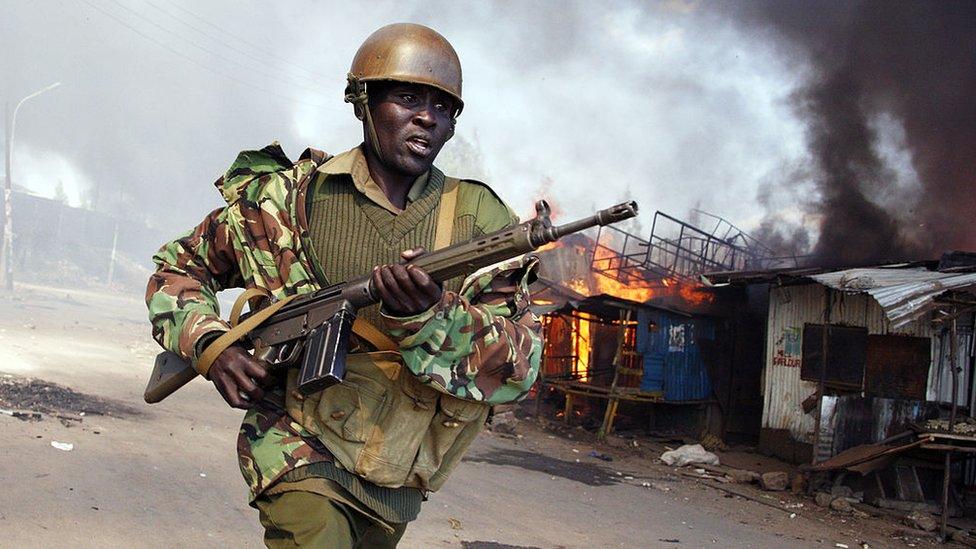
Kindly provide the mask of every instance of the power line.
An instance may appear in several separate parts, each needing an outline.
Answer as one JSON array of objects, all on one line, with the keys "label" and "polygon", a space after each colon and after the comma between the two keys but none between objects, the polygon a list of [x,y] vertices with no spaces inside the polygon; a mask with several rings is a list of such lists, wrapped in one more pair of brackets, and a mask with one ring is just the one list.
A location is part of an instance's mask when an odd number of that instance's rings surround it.
[{"label": "power line", "polygon": [[205,18],[181,6],[175,2],[169,1],[170,5],[204,24],[221,33],[232,37],[238,41],[251,47],[272,59],[304,72],[315,78],[323,78],[302,66],[297,64],[286,58],[274,54],[265,50],[265,47],[247,40],[238,33],[231,32],[217,25]]},{"label": "power line", "polygon": [[146,4],[180,24],[191,29],[201,36],[226,48],[242,55],[275,71],[280,71],[289,78],[302,80],[317,85],[323,81],[327,81],[324,77],[318,76],[307,76],[292,72],[285,72],[284,68],[277,64],[271,63],[256,56],[244,49],[238,47],[210,34],[199,26],[183,19],[164,9],[158,4],[149,0],[145,0]]},{"label": "power line", "polygon": [[251,89],[265,93],[302,105],[320,108],[338,110],[328,105],[312,103],[279,93],[271,89],[256,85],[235,76],[213,68],[175,49],[138,29],[122,19],[87,0],[80,0],[85,4],[120,24],[136,34],[175,55],[207,71],[221,76]]},{"label": "power line", "polygon": [[[119,7],[152,26],[184,42],[208,55],[221,59],[236,65],[249,72],[259,72],[264,76],[273,80],[281,78],[280,76],[257,69],[234,59],[208,49],[162,25],[116,0],[109,0]],[[296,85],[314,93],[321,93],[318,89],[295,83]]]}]

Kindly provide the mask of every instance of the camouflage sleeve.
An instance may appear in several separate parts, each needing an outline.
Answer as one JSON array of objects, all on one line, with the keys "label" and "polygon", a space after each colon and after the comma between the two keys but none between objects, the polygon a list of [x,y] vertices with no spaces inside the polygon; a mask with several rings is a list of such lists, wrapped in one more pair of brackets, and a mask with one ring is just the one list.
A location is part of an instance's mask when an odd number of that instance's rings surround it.
[{"label": "camouflage sleeve", "polygon": [[398,343],[405,364],[416,376],[436,389],[459,398],[493,404],[499,404],[518,400],[526,394],[538,375],[542,352],[541,328],[539,321],[529,310],[528,285],[534,275],[537,259],[533,257],[522,257],[478,272],[468,277],[458,293],[444,292],[440,301],[429,310],[411,317],[382,316],[389,335]]},{"label": "camouflage sleeve", "polygon": [[216,293],[225,288],[241,286],[242,282],[234,252],[232,236],[225,218],[225,210],[221,208],[212,212],[196,227],[181,237],[161,247],[153,258],[158,270],[150,277],[146,293],[146,300],[153,329],[153,336],[160,345],[192,362],[197,359],[202,349],[198,343],[205,336],[227,331],[230,326],[220,318]]}]

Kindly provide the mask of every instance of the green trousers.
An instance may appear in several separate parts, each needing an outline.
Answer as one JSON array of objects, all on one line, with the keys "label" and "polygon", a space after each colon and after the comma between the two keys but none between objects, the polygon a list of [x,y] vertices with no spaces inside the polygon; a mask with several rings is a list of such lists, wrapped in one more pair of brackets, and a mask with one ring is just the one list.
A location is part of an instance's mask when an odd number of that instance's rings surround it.
[{"label": "green trousers", "polygon": [[260,520],[265,529],[264,542],[270,548],[316,547],[345,549],[362,548],[395,548],[405,530],[406,523],[392,525],[396,529],[392,533],[372,520],[341,503],[319,494],[301,491],[293,491],[258,498],[255,503],[260,513]]}]

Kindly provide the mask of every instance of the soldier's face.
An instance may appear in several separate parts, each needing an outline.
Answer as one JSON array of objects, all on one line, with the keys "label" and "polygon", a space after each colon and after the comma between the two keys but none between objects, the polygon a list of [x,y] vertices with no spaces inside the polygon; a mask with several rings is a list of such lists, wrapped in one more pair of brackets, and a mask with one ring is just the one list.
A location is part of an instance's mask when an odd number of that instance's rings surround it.
[{"label": "soldier's face", "polygon": [[441,148],[452,135],[452,115],[455,111],[455,101],[450,95],[429,86],[400,83],[391,83],[370,89],[371,100],[370,104],[371,114],[382,153],[380,158],[387,167],[401,174],[416,177],[429,170]]}]

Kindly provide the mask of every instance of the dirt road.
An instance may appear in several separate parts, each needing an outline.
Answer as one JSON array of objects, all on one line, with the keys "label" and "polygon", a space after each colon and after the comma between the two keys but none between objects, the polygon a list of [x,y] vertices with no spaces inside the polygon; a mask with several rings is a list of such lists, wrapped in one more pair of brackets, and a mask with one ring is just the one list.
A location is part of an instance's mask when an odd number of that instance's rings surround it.
[{"label": "dirt road", "polygon": [[[140,396],[157,347],[149,338],[143,305],[137,297],[27,286],[14,296],[0,296],[0,385],[8,399],[33,399],[33,409],[43,412],[40,420],[0,414],[2,459],[0,469],[0,545],[12,547],[93,546],[261,547],[261,531],[255,511],[246,505],[246,491],[237,467],[234,445],[241,413],[224,405],[210,385],[200,379],[157,406],[144,405]],[[685,479],[660,466],[624,456],[608,463],[588,456],[588,445],[557,437],[527,423],[520,427],[521,439],[483,434],[442,492],[433,494],[416,522],[408,530],[401,546],[491,548],[518,547],[833,547],[838,543],[857,548],[865,540],[872,547],[902,545],[867,519],[858,523],[829,519],[801,505],[794,513],[729,496]],[[23,407],[0,400],[0,410]],[[61,403],[46,410],[44,402]]]}]

